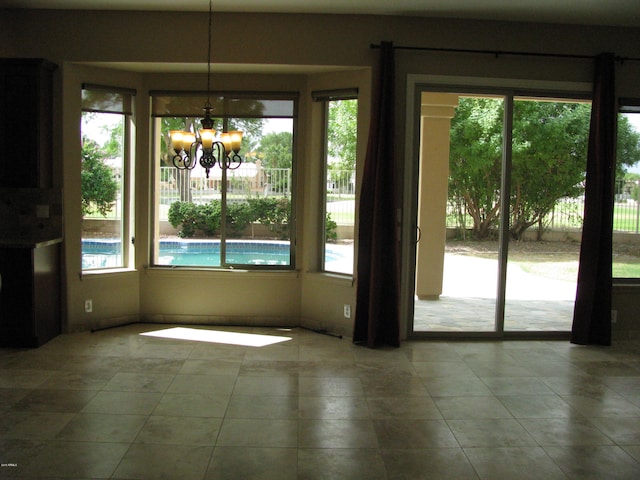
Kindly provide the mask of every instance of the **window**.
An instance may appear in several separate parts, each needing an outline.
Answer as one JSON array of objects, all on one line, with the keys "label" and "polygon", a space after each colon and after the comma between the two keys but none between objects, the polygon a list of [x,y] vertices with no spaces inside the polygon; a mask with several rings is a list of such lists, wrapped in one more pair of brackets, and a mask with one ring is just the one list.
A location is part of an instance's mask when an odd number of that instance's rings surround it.
[{"label": "window", "polygon": [[238,169],[221,170],[217,165],[207,174],[199,164],[192,170],[178,170],[173,165],[174,152],[170,147],[169,130],[195,131],[201,127],[202,107],[208,100],[201,95],[178,93],[152,92],[156,161],[155,204],[155,230],[152,263],[157,266],[228,267],[240,266],[245,269],[291,269],[295,267],[294,228],[295,194],[294,128],[297,112],[297,100],[294,94],[259,95],[239,94],[214,96],[211,100],[214,129],[220,131],[237,130],[244,131],[240,153],[244,159]]},{"label": "window", "polygon": [[353,275],[354,247],[356,176],[357,119],[358,108],[357,91],[352,91],[326,92],[315,92],[313,96],[314,100],[323,102],[324,110],[324,177],[326,181],[323,190],[323,236],[322,271]]},{"label": "window", "polygon": [[81,200],[83,220],[82,225],[82,270],[89,270],[111,268],[124,268],[129,266],[129,244],[125,239],[129,238],[129,217],[130,181],[131,123],[133,91],[115,88],[84,85],[82,92],[82,111],[81,126],[82,148],[81,185],[82,196]]},{"label": "window", "polygon": [[640,101],[623,100],[618,117],[617,151],[613,235],[613,253],[612,274],[615,279],[640,279]]}]

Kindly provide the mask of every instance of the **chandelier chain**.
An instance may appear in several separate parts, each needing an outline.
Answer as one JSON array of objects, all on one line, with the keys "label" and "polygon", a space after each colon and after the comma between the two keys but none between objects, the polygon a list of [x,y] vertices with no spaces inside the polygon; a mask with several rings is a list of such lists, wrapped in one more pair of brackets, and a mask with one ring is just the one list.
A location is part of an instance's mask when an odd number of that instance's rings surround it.
[{"label": "chandelier chain", "polygon": [[211,107],[210,99],[211,91],[211,87],[210,83],[211,79],[211,67],[212,35],[212,0],[209,0],[209,6],[208,29],[208,33],[207,68],[207,100],[206,107],[209,108]]}]

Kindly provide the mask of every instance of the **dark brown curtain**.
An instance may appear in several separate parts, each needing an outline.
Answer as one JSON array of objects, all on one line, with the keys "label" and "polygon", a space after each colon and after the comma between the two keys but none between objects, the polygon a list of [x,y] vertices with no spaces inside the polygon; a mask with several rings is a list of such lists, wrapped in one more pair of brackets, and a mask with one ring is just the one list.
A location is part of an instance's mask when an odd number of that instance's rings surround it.
[{"label": "dark brown curtain", "polygon": [[614,194],[616,130],[615,73],[615,59],[612,53],[604,53],[595,58],[594,86],[586,172],[584,218],[578,277],[578,282],[571,337],[571,343],[611,345],[612,248],[612,239]]},{"label": "dark brown curtain", "polygon": [[393,46],[391,42],[382,42],[380,49],[380,60],[374,83],[372,99],[372,113],[359,207],[358,257],[356,311],[353,339],[354,343],[375,347],[384,345],[399,346],[399,248],[396,217],[397,213],[396,176],[397,167],[394,155],[394,78],[395,74]]}]

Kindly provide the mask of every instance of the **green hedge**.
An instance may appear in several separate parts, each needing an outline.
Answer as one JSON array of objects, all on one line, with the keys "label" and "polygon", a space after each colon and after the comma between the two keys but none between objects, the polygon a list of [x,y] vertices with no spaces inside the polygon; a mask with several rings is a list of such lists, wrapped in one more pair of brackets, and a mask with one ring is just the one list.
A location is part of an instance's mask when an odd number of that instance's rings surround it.
[{"label": "green hedge", "polygon": [[[232,237],[238,237],[246,226],[252,223],[259,223],[267,226],[272,233],[279,238],[289,238],[289,228],[291,217],[291,201],[287,198],[252,198],[244,202],[228,203],[226,213],[227,234]],[[171,225],[178,230],[178,236],[182,238],[194,237],[199,230],[206,236],[214,236],[220,234],[222,212],[221,211],[221,200],[214,200],[205,204],[198,204],[178,201],[171,204],[168,214],[168,219]],[[336,224],[327,213],[326,223],[327,241],[336,240]]]},{"label": "green hedge", "polygon": [[[286,198],[263,198],[259,199],[251,199],[245,202],[227,203],[226,218],[227,231],[230,236],[239,236],[246,226],[252,223],[260,223],[267,226],[277,237],[284,238],[288,237],[291,206],[290,200]],[[175,202],[169,207],[168,220],[173,227],[179,229],[178,236],[185,238],[194,237],[199,230],[206,236],[214,236],[220,234],[222,212],[220,200],[214,200],[205,204],[196,204],[189,202]]]}]

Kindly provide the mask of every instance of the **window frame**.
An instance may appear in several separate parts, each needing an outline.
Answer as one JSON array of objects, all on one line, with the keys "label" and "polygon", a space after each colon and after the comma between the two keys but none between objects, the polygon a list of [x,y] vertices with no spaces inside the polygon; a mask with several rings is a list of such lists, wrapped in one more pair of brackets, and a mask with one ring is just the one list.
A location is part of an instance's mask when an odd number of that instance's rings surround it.
[{"label": "window frame", "polygon": [[[321,171],[320,208],[320,222],[319,255],[318,262],[320,272],[333,275],[338,275],[350,277],[355,277],[355,250],[352,261],[351,273],[330,270],[326,268],[326,262],[327,196],[328,152],[329,114],[330,102],[346,100],[355,100],[359,102],[359,90],[356,88],[346,88],[344,89],[323,90],[311,92],[312,100],[322,104],[322,122],[321,139],[322,145],[321,160],[322,164]],[[354,242],[356,234],[355,230],[356,226],[357,205],[354,209]],[[358,186],[354,185],[354,196]],[[358,131],[356,122],[356,135]]]},{"label": "window frame", "polygon": [[[620,114],[632,114],[637,115],[640,119],[640,98],[618,98],[618,109],[616,119],[616,132],[617,130],[617,124]],[[612,283],[615,285],[640,285],[640,277],[617,277],[612,275]],[[636,207],[640,209],[640,203]],[[640,233],[635,233],[635,235],[640,235]],[[616,157],[616,165],[617,163],[617,155]],[[613,181],[617,182],[617,178]]]},{"label": "window frame", "polygon": [[82,83],[81,88],[81,97],[83,91],[121,95],[122,103],[119,107],[109,108],[85,108],[81,101],[81,114],[90,113],[122,115],[123,127],[122,166],[120,218],[121,261],[118,265],[106,267],[85,268],[81,267],[82,274],[110,273],[114,271],[132,269],[134,258],[134,239],[132,226],[134,221],[134,201],[135,195],[134,190],[133,167],[135,151],[134,140],[135,97],[138,92],[132,88],[86,83]]},{"label": "window frame", "polygon": [[[297,189],[297,144],[296,135],[299,116],[299,92],[219,91],[211,92],[174,90],[150,90],[149,95],[151,107],[150,118],[153,149],[152,158],[157,158],[159,153],[157,149],[160,141],[158,137],[159,128],[157,122],[164,117],[174,118],[179,117],[202,118],[201,103],[198,114],[191,108],[164,113],[155,112],[154,97],[189,98],[192,103],[198,103],[197,99],[205,99],[210,96],[213,104],[212,117],[223,122],[224,130],[227,130],[229,122],[238,119],[290,119],[292,123],[292,145],[291,184],[290,201],[291,207],[289,229],[289,264],[283,265],[244,264],[223,262],[228,242],[235,239],[229,237],[226,228],[227,191],[226,172],[223,173],[221,184],[221,200],[220,265],[165,265],[157,263],[158,251],[160,217],[158,209],[158,183],[159,169],[154,162],[152,166],[152,190],[150,194],[153,211],[151,228],[153,233],[150,237],[149,267],[161,269],[214,270],[282,271],[289,272],[297,269],[296,217]],[[242,111],[242,100],[291,102],[291,114],[258,115]],[[234,102],[238,102],[240,111],[236,113]]]}]

